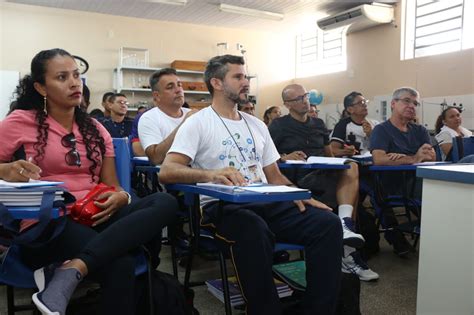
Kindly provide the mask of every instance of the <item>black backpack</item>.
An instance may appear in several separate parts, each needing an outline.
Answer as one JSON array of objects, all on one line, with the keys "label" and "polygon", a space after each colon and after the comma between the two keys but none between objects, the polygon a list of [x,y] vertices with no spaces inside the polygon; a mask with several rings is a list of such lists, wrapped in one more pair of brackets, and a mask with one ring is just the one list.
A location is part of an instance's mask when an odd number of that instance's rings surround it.
[{"label": "black backpack", "polygon": [[[156,270],[151,271],[152,294],[153,298],[154,315],[199,315],[199,313],[193,306],[194,293],[190,288],[185,292],[184,288],[175,277],[169,274]],[[143,274],[137,278],[136,289],[137,303],[136,314],[150,314],[149,307],[149,297],[147,274]]]}]

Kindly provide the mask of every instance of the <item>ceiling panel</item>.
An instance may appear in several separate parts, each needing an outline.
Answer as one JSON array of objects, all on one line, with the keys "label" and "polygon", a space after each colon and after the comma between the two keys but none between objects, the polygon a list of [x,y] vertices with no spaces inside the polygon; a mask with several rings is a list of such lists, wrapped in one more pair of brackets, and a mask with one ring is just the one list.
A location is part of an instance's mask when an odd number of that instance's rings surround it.
[{"label": "ceiling panel", "polygon": [[[8,0],[7,2],[65,9],[83,11],[122,16],[205,25],[266,31],[283,32],[292,32],[300,30],[305,21],[315,22],[318,18],[365,3],[372,3],[372,1],[352,0],[329,1],[325,0],[273,0],[269,1],[229,0],[188,0],[186,6],[178,6],[166,4],[153,3],[148,0]],[[277,21],[218,11],[220,3],[285,14],[283,21]],[[397,1],[386,0],[381,2],[393,3]]]}]

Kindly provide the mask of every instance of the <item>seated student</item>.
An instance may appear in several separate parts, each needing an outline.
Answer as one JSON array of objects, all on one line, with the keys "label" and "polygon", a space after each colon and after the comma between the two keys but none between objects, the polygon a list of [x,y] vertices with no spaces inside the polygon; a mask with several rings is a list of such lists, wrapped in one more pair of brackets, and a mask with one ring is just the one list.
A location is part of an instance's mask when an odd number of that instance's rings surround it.
[{"label": "seated student", "polygon": [[308,116],[314,118],[318,118],[319,112],[319,111],[316,104],[310,104],[310,108],[308,112]]},{"label": "seated student", "polygon": [[96,108],[97,109],[94,109],[88,114],[92,117],[99,121],[99,120],[104,118],[104,114],[100,109]]},{"label": "seated student", "polygon": [[271,106],[264,112],[263,119],[264,122],[268,127],[274,119],[277,118],[281,117],[281,110],[279,106]]},{"label": "seated student", "polygon": [[[204,224],[213,224],[216,229],[216,238],[226,251],[230,248],[230,252],[246,303],[246,313],[252,315],[278,315],[283,311],[273,282],[272,261],[274,242],[279,241],[304,245],[307,270],[307,288],[302,304],[305,314],[334,314],[339,290],[342,241],[341,222],[327,206],[313,199],[303,201],[270,203],[225,204],[223,216],[216,216],[218,207],[216,200],[202,198]],[[245,71],[243,56],[222,55],[212,58],[206,66],[205,81],[212,96],[212,105],[198,112],[185,121],[179,129],[162,165],[159,175],[161,183],[182,183],[213,182],[228,185],[242,185],[259,181],[282,185],[293,185],[290,181],[281,174],[276,163],[279,155],[263,122],[253,116],[237,111],[237,104],[246,102],[250,84]]]},{"label": "seated student", "polygon": [[182,107],[184,103],[184,93],[181,81],[177,75],[176,70],[172,68],[165,68],[151,74],[150,83],[155,107],[143,114],[140,119],[138,125],[138,135],[142,146],[151,163],[156,165],[162,163],[173,141],[177,131],[186,119],[197,111]]},{"label": "seated student", "polygon": [[363,154],[369,151],[369,140],[372,129],[380,122],[367,118],[368,112],[367,108],[368,100],[366,100],[360,92],[353,91],[344,98],[344,107],[350,116],[342,119],[335,125],[330,137],[330,144],[334,156],[351,156],[357,154]]},{"label": "seated student", "polygon": [[133,120],[127,117],[128,108],[128,104],[129,104],[125,95],[120,93],[116,93],[109,97],[109,102],[110,116],[100,121],[109,132],[113,138],[120,138],[127,137],[130,135],[132,128]]},{"label": "seated student", "polygon": [[[15,110],[0,123],[0,178],[7,181],[26,181],[36,179],[63,181],[67,189],[79,200],[95,185],[100,182],[116,187],[117,192],[108,192],[101,195],[106,201],[95,203],[102,211],[94,216],[95,223],[91,227],[78,223],[67,216],[64,227],[55,237],[37,246],[22,245],[20,249],[23,261],[33,268],[41,268],[35,272],[35,280],[41,292],[33,294],[33,301],[43,314],[64,314],[70,298],[79,282],[86,277],[99,281],[102,291],[99,314],[133,314],[135,309],[134,290],[136,259],[133,252],[143,244],[147,244],[152,253],[154,266],[158,263],[161,229],[173,220],[177,206],[176,200],[167,194],[159,193],[147,197],[137,202],[130,203],[130,197],[119,185],[115,171],[112,139],[102,125],[91,118],[79,108],[82,96],[82,82],[78,68],[72,56],[62,49],[52,49],[39,52],[31,61],[31,74],[24,77],[17,89],[18,97]],[[12,161],[15,152],[22,147],[29,160]],[[22,231],[36,224],[36,220],[22,220],[21,225]],[[40,239],[48,240],[54,230],[54,224],[45,230]]]},{"label": "seated student", "polygon": [[104,93],[102,98],[102,102],[101,104],[104,109],[104,117],[106,118],[110,117],[110,97],[114,95],[116,93],[112,92],[107,92],[105,93]]},{"label": "seated student", "polygon": [[[298,169],[293,172],[299,187],[310,189],[317,195],[324,193],[321,197],[324,202],[338,202],[338,214],[343,225],[344,239],[358,240],[353,244],[349,243],[345,245],[354,245],[344,251],[348,254],[343,257],[343,271],[349,273],[353,270],[357,270],[357,274],[361,280],[376,280],[379,276],[367,267],[358,254],[354,251],[354,247],[359,248],[364,245],[364,239],[361,235],[354,232],[353,212],[357,210],[359,193],[359,175],[357,163],[349,163],[350,168],[346,170],[329,171]],[[281,161],[292,160],[304,160],[310,156],[333,156],[328,141],[328,132],[324,123],[321,119],[308,117],[309,106],[309,96],[304,87],[298,84],[290,84],[282,90],[282,98],[285,105],[289,110],[288,115],[275,119],[268,128],[277,149],[281,156]]]},{"label": "seated student", "polygon": [[[436,157],[430,142],[429,132],[422,126],[412,122],[416,114],[416,108],[419,104],[419,92],[412,88],[408,87],[403,87],[395,90],[392,97],[391,104],[392,113],[390,119],[376,126],[372,132],[370,140],[370,147],[375,165],[394,165],[413,164],[428,161],[435,161]],[[395,230],[384,235],[393,246],[396,254],[403,256],[409,252],[410,248],[406,240],[402,234]],[[390,173],[390,177],[385,178],[383,182],[383,187],[385,191],[391,194],[398,194],[404,185],[403,180],[399,173]],[[387,209],[387,213],[384,213],[386,226],[390,229],[398,224],[392,209]],[[421,200],[421,181],[415,185],[414,197]],[[416,180],[416,178],[411,178],[408,180]]]},{"label": "seated student", "polygon": [[248,103],[243,104],[239,104],[238,106],[238,110],[246,113],[250,115],[255,116],[255,105],[250,101],[246,102]]},{"label": "seated student", "polygon": [[441,150],[442,160],[451,160],[450,154],[452,147],[452,141],[453,137],[469,137],[473,135],[471,131],[461,126],[462,122],[461,109],[454,107],[446,107],[438,117],[435,126],[436,135],[435,138],[437,141]]}]

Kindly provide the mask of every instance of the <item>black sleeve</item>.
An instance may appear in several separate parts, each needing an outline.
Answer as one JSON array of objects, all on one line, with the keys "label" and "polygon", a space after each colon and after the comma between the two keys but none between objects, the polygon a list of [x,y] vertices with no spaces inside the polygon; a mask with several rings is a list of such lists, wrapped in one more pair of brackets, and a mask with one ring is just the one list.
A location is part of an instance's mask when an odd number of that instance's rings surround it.
[{"label": "black sleeve", "polygon": [[269,126],[268,128],[272,139],[278,151],[280,151],[279,147],[281,140],[282,133],[281,131],[280,124],[278,120],[274,120]]},{"label": "black sleeve", "polygon": [[339,142],[345,144],[347,124],[345,121],[341,120],[335,126],[330,139],[331,143],[333,141]]}]

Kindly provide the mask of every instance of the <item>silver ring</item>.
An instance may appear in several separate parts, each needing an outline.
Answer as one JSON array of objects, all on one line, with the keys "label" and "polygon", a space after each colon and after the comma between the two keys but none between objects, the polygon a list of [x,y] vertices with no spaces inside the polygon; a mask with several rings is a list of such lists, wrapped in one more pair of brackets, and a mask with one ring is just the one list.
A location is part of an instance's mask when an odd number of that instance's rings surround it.
[{"label": "silver ring", "polygon": [[109,219],[112,215],[113,214],[108,214]]},{"label": "silver ring", "polygon": [[22,175],[25,170],[25,168],[21,168],[19,171],[19,174]]}]

